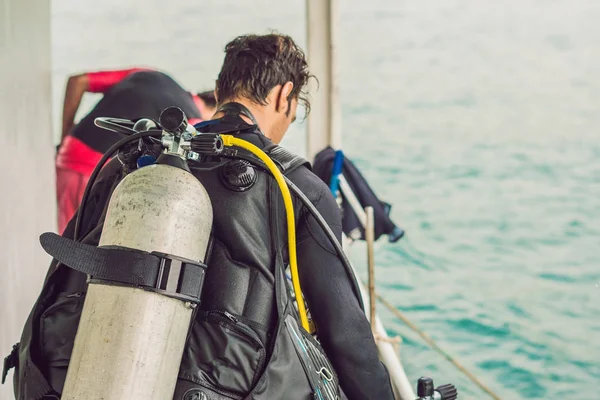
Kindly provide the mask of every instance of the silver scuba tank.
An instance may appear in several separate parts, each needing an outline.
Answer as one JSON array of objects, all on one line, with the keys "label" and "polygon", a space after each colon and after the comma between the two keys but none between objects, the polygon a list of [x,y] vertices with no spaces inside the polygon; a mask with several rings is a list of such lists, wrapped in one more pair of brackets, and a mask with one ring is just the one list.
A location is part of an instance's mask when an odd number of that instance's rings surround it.
[{"label": "silver scuba tank", "polygon": [[[62,395],[62,400],[164,400],[172,398],[192,315],[194,304],[181,298],[166,295],[178,282],[176,277],[166,282],[164,293],[101,281],[90,280]],[[212,204],[205,188],[193,175],[184,169],[169,165],[155,164],[138,169],[125,177],[115,189],[111,197],[98,248],[124,248],[158,253],[204,263],[209,241],[213,218]],[[172,267],[165,274],[178,272]]]}]

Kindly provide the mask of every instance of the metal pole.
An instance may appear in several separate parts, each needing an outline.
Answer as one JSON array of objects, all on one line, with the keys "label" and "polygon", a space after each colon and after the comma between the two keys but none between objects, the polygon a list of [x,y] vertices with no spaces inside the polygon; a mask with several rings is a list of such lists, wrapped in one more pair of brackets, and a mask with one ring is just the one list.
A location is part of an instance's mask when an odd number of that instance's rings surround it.
[{"label": "metal pole", "polygon": [[368,272],[369,276],[368,283],[369,293],[370,315],[371,328],[373,333],[376,334],[375,319],[375,309],[376,305],[375,290],[375,282],[374,239],[374,223],[373,208],[369,206],[365,208],[366,216],[366,226],[365,233],[367,245],[368,265]]},{"label": "metal pole", "polygon": [[329,145],[335,148],[341,147],[341,120],[336,58],[337,36],[337,0],[306,0],[307,32],[307,57],[310,71],[318,78],[318,88],[315,80],[311,80],[309,90],[311,98],[311,112],[307,120],[307,157],[311,162],[317,153]]}]

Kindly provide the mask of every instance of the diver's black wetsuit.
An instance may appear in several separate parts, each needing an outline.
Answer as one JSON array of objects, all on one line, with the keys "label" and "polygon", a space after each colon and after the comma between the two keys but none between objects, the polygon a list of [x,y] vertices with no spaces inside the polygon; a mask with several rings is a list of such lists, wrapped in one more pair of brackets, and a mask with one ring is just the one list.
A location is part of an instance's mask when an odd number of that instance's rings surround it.
[{"label": "diver's black wetsuit", "polygon": [[[353,291],[353,287],[344,267],[329,240],[315,219],[310,214],[308,210],[303,207],[297,223],[297,254],[299,273],[303,292],[318,330],[319,338],[339,378],[341,387],[348,399],[393,400],[394,396],[391,388],[390,377],[385,367],[378,357],[378,351],[372,335],[370,325]],[[339,242],[341,243],[342,228],[341,213],[329,189],[323,181],[306,168],[302,167],[291,172],[288,177],[312,202],[331,228]],[[247,136],[242,137],[263,148],[272,142],[265,137],[260,135],[260,140],[253,140]]]}]

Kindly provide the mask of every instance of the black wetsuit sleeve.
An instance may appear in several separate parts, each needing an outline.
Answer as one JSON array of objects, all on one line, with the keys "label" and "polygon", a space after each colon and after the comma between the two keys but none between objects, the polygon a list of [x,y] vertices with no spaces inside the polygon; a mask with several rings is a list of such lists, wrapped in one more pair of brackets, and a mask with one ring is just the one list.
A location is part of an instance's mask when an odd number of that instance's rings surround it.
[{"label": "black wetsuit sleeve", "polygon": [[[304,212],[299,221],[297,229],[297,245],[299,272],[303,292],[308,303],[311,314],[317,327],[320,340],[339,378],[342,389],[349,400],[375,399],[380,400],[394,399],[388,372],[379,359],[377,348],[372,335],[369,322],[360,307],[345,269],[333,247],[315,219],[308,212]],[[314,203],[341,243],[341,214],[333,197],[328,191],[323,190]]]}]

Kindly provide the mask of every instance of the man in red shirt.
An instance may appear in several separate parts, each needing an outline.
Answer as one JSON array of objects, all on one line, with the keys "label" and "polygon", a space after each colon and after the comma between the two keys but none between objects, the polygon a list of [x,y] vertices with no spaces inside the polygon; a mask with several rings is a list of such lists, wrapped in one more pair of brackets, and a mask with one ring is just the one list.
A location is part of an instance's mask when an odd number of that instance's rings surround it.
[{"label": "man in red shirt", "polygon": [[[110,117],[131,119],[143,117],[148,117],[157,120],[162,110],[170,106],[176,106],[182,109],[193,124],[213,116],[216,105],[216,100],[212,91],[198,94],[192,94],[184,89],[169,76],[161,72],[139,68],[121,70],[90,72],[70,77],[67,84],[63,109],[62,131],[61,142],[56,159],[58,218],[58,229],[60,234],[75,214],[92,171],[104,153],[115,143],[124,137],[122,134],[101,129],[94,125],[94,119],[98,117]],[[89,114],[75,126],[74,119],[85,92],[104,93],[103,97]]]}]

